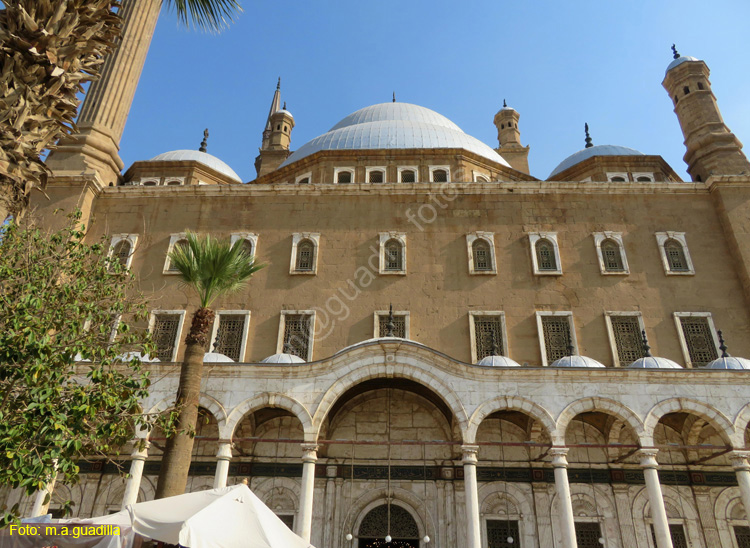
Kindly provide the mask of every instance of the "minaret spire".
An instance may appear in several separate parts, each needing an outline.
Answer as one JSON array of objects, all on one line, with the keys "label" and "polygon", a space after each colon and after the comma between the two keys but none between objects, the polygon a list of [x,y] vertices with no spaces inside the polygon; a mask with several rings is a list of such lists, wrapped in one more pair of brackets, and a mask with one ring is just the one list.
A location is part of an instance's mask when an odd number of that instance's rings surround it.
[{"label": "minaret spire", "polygon": [[680,56],[676,48],[676,45],[673,43],[671,47],[671,48],[673,52],[673,59],[678,59]]},{"label": "minaret spire", "polygon": [[593,143],[592,139],[589,133],[589,127],[587,123],[585,123],[585,148],[590,148],[594,146]]},{"label": "minaret spire", "polygon": [[209,132],[207,127],[203,133],[203,139],[200,145],[199,151],[202,152],[206,153],[207,151],[207,140],[209,136]]}]

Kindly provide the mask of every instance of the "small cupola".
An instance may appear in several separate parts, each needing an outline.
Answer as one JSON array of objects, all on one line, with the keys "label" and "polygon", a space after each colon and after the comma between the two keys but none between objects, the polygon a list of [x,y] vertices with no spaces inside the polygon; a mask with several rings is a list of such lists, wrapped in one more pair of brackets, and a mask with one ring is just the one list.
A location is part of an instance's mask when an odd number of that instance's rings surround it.
[{"label": "small cupola", "polygon": [[665,358],[651,356],[650,347],[647,340],[645,329],[642,332],[642,340],[644,355],[645,356],[636,360],[628,366],[628,368],[637,369],[682,369],[682,366],[673,361]]},{"label": "small cupola", "polygon": [[744,358],[734,357],[727,353],[727,348],[723,336],[722,331],[717,331],[720,344],[719,348],[722,352],[720,357],[706,364],[705,369],[750,370],[750,360]]}]

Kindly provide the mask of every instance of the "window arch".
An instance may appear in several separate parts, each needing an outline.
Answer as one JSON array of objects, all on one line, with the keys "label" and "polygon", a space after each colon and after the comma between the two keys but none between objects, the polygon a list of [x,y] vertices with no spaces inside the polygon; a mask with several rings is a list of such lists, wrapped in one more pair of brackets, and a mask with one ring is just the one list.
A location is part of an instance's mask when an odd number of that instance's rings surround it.
[{"label": "window arch", "polygon": [[182,186],[182,181],[176,180],[172,180],[167,183],[167,186]]},{"label": "window arch", "polygon": [[142,183],[142,186],[157,186],[159,182],[151,180],[150,181],[146,181]]},{"label": "window arch", "polygon": [[122,239],[114,245],[112,252],[112,256],[123,268],[127,268],[128,260],[131,254],[132,248],[131,242],[127,239]]},{"label": "window arch", "polygon": [[670,271],[678,272],[679,271],[685,271],[689,270],[687,264],[683,247],[681,243],[675,239],[671,238],[665,242],[664,247],[665,252],[669,266]]},{"label": "window arch", "polygon": [[479,238],[474,241],[472,248],[472,253],[474,266],[474,270],[478,272],[487,271],[492,271],[492,257],[489,243],[485,239]]},{"label": "window arch", "polygon": [[412,183],[416,182],[416,169],[406,168],[400,170],[399,179],[401,183]]},{"label": "window arch", "polygon": [[257,252],[257,247],[258,235],[254,233],[246,232],[237,232],[231,234],[230,244],[233,245],[238,241],[242,240],[242,246],[246,253],[248,253],[252,258]]},{"label": "window arch", "polygon": [[629,268],[622,237],[622,233],[616,232],[599,232],[593,234],[601,272],[604,275],[625,275],[629,274]]},{"label": "window arch", "polygon": [[695,273],[691,258],[687,246],[687,242],[685,237],[685,233],[677,232],[660,232],[655,234],[659,246],[666,275],[691,275]]},{"label": "window arch", "polygon": [[368,172],[368,183],[385,183],[385,171],[382,169],[369,169]]},{"label": "window arch", "polygon": [[394,238],[387,241],[385,245],[385,270],[390,271],[403,271],[403,247],[400,241]]},{"label": "window arch", "polygon": [[557,271],[558,267],[555,255],[553,242],[545,238],[540,238],[535,245],[535,251],[537,260],[538,270],[543,271]]},{"label": "window arch", "polygon": [[292,252],[290,266],[290,274],[303,274],[312,275],[316,274],[317,270],[318,253],[320,242],[320,233],[294,233],[292,243]]},{"label": "window arch", "polygon": [[610,238],[606,238],[601,245],[602,257],[604,265],[604,269],[609,272],[619,272],[624,270],[624,267],[621,250],[619,243]]},{"label": "window arch", "polygon": [[[187,240],[185,239],[181,239],[177,241],[173,245],[172,249],[178,248],[187,249],[189,244]],[[177,268],[173,265],[171,260],[170,259],[170,264],[168,270],[171,272],[177,272]]]},{"label": "window arch", "polygon": [[178,246],[187,248],[188,242],[184,233],[177,234],[172,234],[170,238],[163,274],[176,274],[179,272],[172,263],[170,256],[171,252]]},{"label": "window arch", "polygon": [[315,248],[313,242],[308,239],[304,239],[298,243],[297,247],[296,264],[296,270],[301,272],[312,271],[313,267]]},{"label": "window arch", "polygon": [[337,168],[336,171],[336,175],[335,180],[337,184],[349,184],[353,182],[354,176],[353,170]]},{"label": "window arch", "polygon": [[437,183],[441,183],[448,182],[448,169],[434,169],[432,172],[432,181]]}]

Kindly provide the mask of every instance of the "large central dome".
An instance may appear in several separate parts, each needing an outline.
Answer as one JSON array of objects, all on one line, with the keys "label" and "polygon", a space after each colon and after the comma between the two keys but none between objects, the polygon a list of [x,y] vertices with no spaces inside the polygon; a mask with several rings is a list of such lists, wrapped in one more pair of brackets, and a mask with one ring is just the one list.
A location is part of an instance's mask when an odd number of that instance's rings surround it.
[{"label": "large central dome", "polygon": [[496,163],[510,167],[502,157],[488,145],[465,133],[455,124],[445,117],[429,109],[414,104],[389,102],[370,106],[359,110],[345,117],[326,133],[309,141],[293,153],[282,163],[283,167],[322,150],[355,150],[443,148],[456,148],[470,151]]}]

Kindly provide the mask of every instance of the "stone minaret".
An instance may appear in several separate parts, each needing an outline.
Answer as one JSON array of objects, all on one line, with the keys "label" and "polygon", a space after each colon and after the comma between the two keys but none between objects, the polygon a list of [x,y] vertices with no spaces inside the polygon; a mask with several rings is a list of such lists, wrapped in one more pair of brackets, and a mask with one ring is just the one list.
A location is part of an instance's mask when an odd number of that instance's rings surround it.
[{"label": "stone minaret", "polygon": [[520,131],[518,125],[520,114],[512,108],[507,106],[504,100],[503,108],[494,116],[494,124],[497,126],[499,146],[496,150],[513,168],[524,173],[529,174],[529,169],[528,160],[529,146],[523,147],[520,140]]},{"label": "stone minaret", "polygon": [[674,59],[668,68],[662,84],[674,102],[675,109],[685,140],[686,152],[684,159],[688,166],[688,172],[694,181],[706,181],[710,175],[727,175],[750,174],[750,164],[741,150],[743,145],[724,123],[709,81],[710,70],[703,61],[690,57],[680,56],[673,45]]},{"label": "stone minaret", "polygon": [[100,79],[90,85],[77,121],[79,133],[61,140],[57,149],[52,152],[46,162],[56,175],[79,175],[85,172],[96,172],[102,184],[117,183],[124,164],[119,156],[120,141],[159,15],[162,0],[123,0],[121,11],[123,28],[119,46],[104,62]]},{"label": "stone minaret", "polygon": [[292,114],[286,110],[286,103],[281,108],[280,93],[280,77],[273,98],[266,125],[263,134],[262,145],[255,161],[255,167],[259,177],[276,170],[290,154],[291,132],[295,124]]}]

